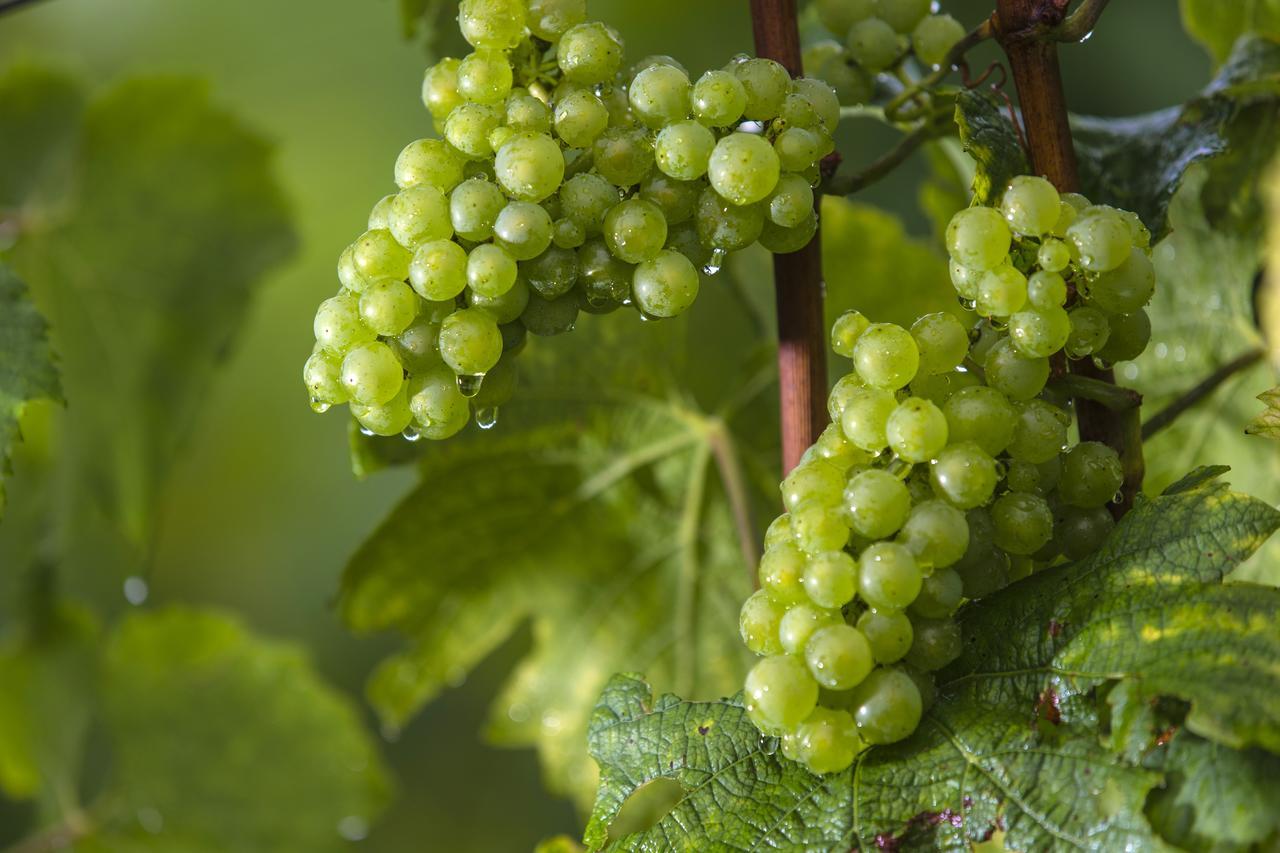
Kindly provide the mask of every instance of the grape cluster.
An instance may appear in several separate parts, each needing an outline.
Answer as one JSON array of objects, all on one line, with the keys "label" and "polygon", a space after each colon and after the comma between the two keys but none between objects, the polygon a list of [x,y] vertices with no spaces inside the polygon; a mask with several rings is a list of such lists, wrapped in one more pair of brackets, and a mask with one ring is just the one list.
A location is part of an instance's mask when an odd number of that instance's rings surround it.
[{"label": "grape cluster", "polygon": [[366,231],[341,253],[338,268],[341,291],[321,304],[315,318],[316,346],[303,371],[315,410],[346,402],[365,433],[447,439],[474,418],[481,427],[489,427],[516,384],[513,360],[530,334],[547,336],[571,330],[580,312],[599,315],[630,305],[645,319],[672,318],[687,309],[697,296],[701,273],[715,274],[727,253],[759,242],[772,252],[795,252],[811,240],[817,227],[813,190],[839,118],[839,103],[831,87],[816,78],[793,79],[779,63],[742,56],[693,80],[671,57],[652,55],[623,72],[623,40],[610,26],[586,19],[585,0],[461,0],[458,23],[475,52],[461,59],[444,58],[425,73],[422,97],[442,138],[420,139],[402,149],[394,168],[397,192],[376,203]]},{"label": "grape cluster", "polygon": [[745,645],[762,658],[746,676],[747,712],[763,733],[781,737],[783,753],[820,774],[844,769],[865,746],[898,741],[913,733],[934,692],[930,674],[960,654],[960,630],[952,615],[964,599],[977,599],[1056,561],[1081,559],[1098,548],[1114,525],[1108,506],[1123,483],[1122,465],[1113,449],[1092,441],[1069,446],[1070,404],[1046,389],[1052,355],[1110,361],[1133,358],[1144,348],[1149,329],[1142,307],[1153,293],[1154,277],[1146,248],[1150,237],[1135,216],[1058,192],[1043,178],[1023,176],[1009,183],[998,208],[972,207],[955,215],[946,234],[953,280],[964,305],[982,316],[971,330],[947,312],[924,315],[909,330],[847,311],[832,328],[832,349],[852,361],[853,371],[837,381],[827,401],[832,422],[780,486],[785,511],[769,528],[759,569],[760,588],[741,609],[740,628]]},{"label": "grape cluster", "polygon": [[951,15],[933,13],[933,0],[815,0],[814,7],[819,22],[834,37],[806,47],[803,62],[808,71],[832,84],[842,105],[862,104],[873,99],[876,74],[893,71],[911,56],[928,67],[941,66],[951,49],[965,36],[965,28]]}]

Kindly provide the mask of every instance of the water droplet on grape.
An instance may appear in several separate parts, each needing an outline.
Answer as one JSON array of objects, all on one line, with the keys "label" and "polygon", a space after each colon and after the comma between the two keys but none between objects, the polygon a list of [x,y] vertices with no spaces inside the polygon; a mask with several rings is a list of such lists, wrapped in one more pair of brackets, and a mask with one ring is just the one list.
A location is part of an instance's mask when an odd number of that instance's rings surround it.
[{"label": "water droplet on grape", "polygon": [[774,755],[778,750],[780,742],[778,738],[765,736],[761,740],[761,750],[765,755]]},{"label": "water droplet on grape", "polygon": [[331,408],[331,404],[328,403],[321,400],[317,397],[311,397],[310,402],[311,409],[315,412],[323,414]]},{"label": "water droplet on grape", "polygon": [[497,406],[479,408],[475,413],[475,421],[478,427],[485,430],[491,429],[497,424],[499,411]]},{"label": "water droplet on grape", "polygon": [[641,308],[638,312],[642,322],[653,322],[661,319],[662,318],[649,314],[642,309]]},{"label": "water droplet on grape", "polygon": [[475,396],[479,393],[484,378],[484,374],[459,374],[456,378],[457,386],[459,391],[464,397],[471,398]]},{"label": "water droplet on grape", "polygon": [[134,606],[138,606],[144,603],[147,599],[149,595],[149,586],[146,580],[138,576],[130,576],[123,582],[123,594],[127,601]]},{"label": "water droplet on grape", "polygon": [[958,299],[959,304],[966,310],[970,310],[971,311],[976,309],[977,304],[976,300],[968,298],[963,296],[959,296]]},{"label": "water droplet on grape", "polygon": [[361,434],[367,437],[372,437],[377,434],[371,429],[365,426],[361,425],[359,429]]},{"label": "water droplet on grape", "polygon": [[708,260],[702,268],[702,272],[709,276],[713,276],[719,273],[722,268],[726,253],[723,249],[718,248],[713,250]]},{"label": "water droplet on grape", "polygon": [[740,64],[746,62],[751,58],[749,54],[739,52],[741,53],[736,54],[730,59],[729,64],[734,65]]},{"label": "water droplet on grape", "polygon": [[401,434],[404,439],[410,442],[418,442],[422,437],[421,433],[415,426],[411,425],[403,430]]}]

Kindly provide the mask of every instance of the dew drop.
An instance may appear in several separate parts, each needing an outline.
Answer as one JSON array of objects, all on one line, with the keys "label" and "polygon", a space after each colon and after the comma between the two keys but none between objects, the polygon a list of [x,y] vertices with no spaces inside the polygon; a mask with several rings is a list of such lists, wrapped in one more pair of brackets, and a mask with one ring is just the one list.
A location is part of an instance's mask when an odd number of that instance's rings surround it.
[{"label": "dew drop", "polygon": [[406,441],[413,442],[419,441],[422,437],[422,433],[414,426],[410,425],[403,430],[401,434]]},{"label": "dew drop", "polygon": [[762,737],[761,750],[767,755],[773,755],[778,751],[780,740],[775,737]]},{"label": "dew drop", "polygon": [[494,406],[479,408],[475,414],[475,421],[478,427],[485,430],[492,429],[498,423],[498,407]]},{"label": "dew drop", "polygon": [[367,437],[372,437],[377,434],[371,429],[362,425],[358,428],[361,434]]},{"label": "dew drop", "polygon": [[751,58],[749,54],[745,53],[737,53],[730,59],[729,64],[734,65],[740,64],[746,62]]},{"label": "dew drop", "polygon": [[661,317],[647,313],[642,308],[638,312],[642,322],[654,322],[662,319]]},{"label": "dew drop", "polygon": [[720,272],[726,255],[725,250],[718,248],[713,250],[707,262],[702,268],[702,272],[709,276],[713,276]]},{"label": "dew drop", "polygon": [[137,576],[130,576],[123,582],[123,593],[125,598],[131,605],[139,606],[145,602],[149,595],[149,586],[147,582],[144,578]]},{"label": "dew drop", "polygon": [[971,311],[976,309],[977,304],[976,300],[962,296],[958,296],[958,302],[965,310],[969,310]]},{"label": "dew drop", "polygon": [[471,398],[475,396],[479,393],[484,378],[484,374],[458,374],[456,378],[457,386],[459,391],[464,397]]},{"label": "dew drop", "polygon": [[310,397],[310,405],[312,410],[317,413],[325,413],[331,408],[331,404],[324,401],[316,397]]}]

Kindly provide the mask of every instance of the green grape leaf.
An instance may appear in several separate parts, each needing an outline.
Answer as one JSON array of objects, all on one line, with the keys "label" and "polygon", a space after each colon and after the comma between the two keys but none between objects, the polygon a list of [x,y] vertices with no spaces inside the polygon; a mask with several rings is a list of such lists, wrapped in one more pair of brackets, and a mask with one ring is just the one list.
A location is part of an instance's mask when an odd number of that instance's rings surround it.
[{"label": "green grape leaf", "polygon": [[14,442],[21,438],[19,423],[22,411],[28,402],[37,399],[62,400],[61,384],[47,336],[47,324],[30,300],[26,287],[11,268],[0,261],[0,518],[6,506],[5,481],[10,469],[9,452]]},{"label": "green grape leaf", "polygon": [[[1002,830],[1008,849],[1037,850],[1151,848],[1159,845],[1143,811],[1148,792],[1163,780],[1158,771],[1122,759],[1099,741],[1096,687],[1116,681],[1190,702],[1186,727],[1218,741],[1280,748],[1280,710],[1267,698],[1280,688],[1280,626],[1274,621],[1280,590],[1219,581],[1280,525],[1280,512],[1262,502],[1209,483],[1180,493],[1141,501],[1119,524],[1105,547],[1084,562],[1049,569],[964,609],[958,614],[965,642],[959,661],[938,675],[938,698],[914,736],[894,746],[871,748],[844,772],[818,778],[777,754],[777,742],[755,731],[738,699],[696,703],[669,695],[656,700],[640,676],[619,675],[609,684],[590,721],[590,750],[601,766],[601,786],[585,837],[588,847],[632,850],[891,847],[960,849]],[[669,813],[646,829],[611,839],[610,828],[630,796],[655,779],[675,780],[686,792]]]},{"label": "green grape leaf", "polygon": [[945,231],[952,217],[959,211],[969,205],[975,170],[975,163],[964,151],[958,140],[951,137],[927,143],[923,148],[928,168],[928,173],[918,189],[918,202],[929,221],[934,242],[940,246],[945,244]]},{"label": "green grape leaf", "polygon": [[128,614],[113,631],[104,651],[102,682],[105,727],[111,741],[113,761],[97,843],[104,849],[276,851],[345,849],[344,836],[361,836],[386,802],[389,786],[374,743],[363,728],[357,707],[319,680],[303,653],[294,646],[256,637],[236,621],[212,612],[174,608]]},{"label": "green grape leaf", "polygon": [[1280,0],[1248,0],[1244,2],[1225,3],[1220,0],[1181,0],[1180,6],[1184,27],[1189,34],[1202,43],[1217,62],[1225,61],[1239,37],[1249,32],[1280,39]]},{"label": "green grape leaf", "polygon": [[226,357],[261,278],[291,254],[295,244],[284,201],[272,171],[270,146],[213,103],[204,84],[185,78],[137,78],[122,83],[90,100],[74,142],[75,203],[47,221],[35,221],[18,233],[11,260],[47,312],[61,361],[64,390],[76,413],[65,422],[69,448],[64,455],[82,478],[78,495],[97,504],[137,550],[149,546],[162,476],[182,445],[193,413],[204,397],[216,364]]},{"label": "green grape leaf", "polygon": [[1257,398],[1266,406],[1266,410],[1252,419],[1246,427],[1245,433],[1275,439],[1280,439],[1280,385],[1258,395]]},{"label": "green grape leaf", "polygon": [[84,96],[77,82],[65,74],[35,65],[15,65],[0,77],[0,138],[5,140],[5,155],[0,161],[0,245],[7,243],[5,231],[19,232],[57,214],[59,203],[64,203],[76,136],[84,107]]},{"label": "green grape leaf", "polygon": [[981,204],[994,204],[1012,177],[1026,173],[1030,170],[1026,154],[1010,122],[1006,103],[993,93],[967,89],[959,93],[956,104],[955,119],[964,151],[972,157],[976,165],[972,181],[972,192],[975,202]]}]

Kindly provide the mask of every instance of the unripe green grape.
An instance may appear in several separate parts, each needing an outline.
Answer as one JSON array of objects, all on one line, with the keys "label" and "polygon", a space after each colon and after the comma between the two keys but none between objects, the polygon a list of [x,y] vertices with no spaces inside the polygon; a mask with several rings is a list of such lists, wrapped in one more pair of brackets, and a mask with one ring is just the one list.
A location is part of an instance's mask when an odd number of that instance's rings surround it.
[{"label": "unripe green grape", "polygon": [[951,281],[957,292],[962,298],[971,302],[976,302],[979,284],[987,271],[964,266],[953,258],[949,262],[948,266]]},{"label": "unripe green grape", "polygon": [[401,191],[391,201],[388,219],[388,228],[398,243],[411,250],[424,242],[451,238],[453,234],[449,202],[440,190],[431,185],[418,185]]},{"label": "unripe green grape", "polygon": [[1061,456],[1056,456],[1051,459],[1036,466],[1039,473],[1040,485],[1043,492],[1047,493],[1056,489],[1061,479]]},{"label": "unripe green grape", "polygon": [[940,451],[930,470],[930,479],[934,492],[949,503],[961,509],[969,509],[983,505],[991,499],[999,478],[995,460],[973,442],[961,442],[947,447]]},{"label": "unripe green grape", "polygon": [[987,207],[970,207],[955,214],[949,223],[946,232],[947,249],[952,259],[966,267],[983,270],[990,270],[1002,264],[1008,256],[1012,238],[1008,226],[998,211]]},{"label": "unripe green grape", "polygon": [[1021,175],[1012,179],[1006,188],[1001,199],[1000,210],[1014,233],[1026,236],[1037,237],[1050,232],[1059,217],[1060,199],[1057,189],[1047,180],[1038,176]]},{"label": "unripe green grape", "polygon": [[519,264],[519,271],[532,289],[544,298],[553,299],[571,291],[579,278],[579,265],[577,252],[571,249],[553,246],[534,259]]},{"label": "unripe green grape", "polygon": [[573,330],[579,311],[579,302],[575,291],[571,291],[553,299],[547,299],[535,293],[530,295],[529,302],[519,320],[529,333],[540,336],[552,336]]},{"label": "unripe green grape", "polygon": [[1100,507],[1110,502],[1123,484],[1124,476],[1123,468],[1115,451],[1102,443],[1089,441],[1080,443],[1067,452],[1062,461],[1062,478],[1058,489],[1061,499],[1067,504],[1082,508]]},{"label": "unripe green grape", "polygon": [[817,707],[796,729],[793,736],[797,760],[803,763],[811,773],[824,774],[842,771],[851,765],[855,756],[865,749],[866,745],[858,735],[856,725],[848,711]]},{"label": "unripe green grape", "polygon": [[1008,453],[1014,459],[1035,464],[1041,464],[1055,458],[1061,451],[1066,442],[1070,417],[1060,409],[1042,400],[1032,400],[1019,406],[1012,439],[1008,447]]},{"label": "unripe green grape", "polygon": [[403,384],[391,399],[383,404],[369,405],[352,402],[350,411],[364,431],[385,437],[399,435],[409,427],[413,420],[413,415],[408,405],[407,386]]},{"label": "unripe green grape", "polygon": [[490,244],[483,244],[473,248],[468,256],[465,269],[466,285],[479,294],[492,297],[500,296],[513,286],[518,273],[517,263],[508,252],[498,245]]},{"label": "unripe green grape", "polygon": [[811,129],[819,129],[826,133],[826,127],[819,117],[811,102],[806,98],[794,92],[794,80],[792,90],[785,98],[779,114],[775,120],[784,126]]},{"label": "unripe green grape", "polygon": [[510,93],[513,82],[513,75],[511,67],[504,52],[500,50],[480,49],[465,57],[460,64],[457,71],[457,91],[464,99],[479,103],[494,104],[501,102]]},{"label": "unripe green grape", "polygon": [[833,34],[844,35],[854,23],[875,15],[880,0],[816,0],[814,6],[819,20],[823,27]]},{"label": "unripe green grape", "polygon": [[741,81],[732,73],[720,70],[713,70],[703,74],[694,85],[690,93],[691,111],[699,122],[710,127],[726,127],[738,121],[742,116],[747,104],[747,92]]},{"label": "unripe green grape", "polygon": [[854,389],[849,395],[840,416],[842,430],[851,443],[867,452],[877,453],[888,445],[886,431],[888,419],[898,405],[892,391],[870,387]]},{"label": "unripe green grape", "polygon": [[864,549],[859,559],[858,595],[861,599],[877,609],[894,611],[903,609],[913,601],[918,594],[922,581],[921,571],[911,550],[904,545],[894,542],[877,542]]},{"label": "unripe green grape", "polygon": [[824,132],[800,127],[789,127],[776,137],[773,148],[777,156],[780,168],[787,171],[799,172],[809,169],[833,149],[832,138]]},{"label": "unripe green grape", "polygon": [[915,556],[916,561],[921,567],[936,569],[952,565],[964,555],[967,549],[969,533],[964,513],[941,500],[928,500],[915,505],[899,534],[899,539]]},{"label": "unripe green grape", "polygon": [[608,126],[609,114],[603,102],[588,89],[578,89],[556,103],[554,117],[554,124],[557,135],[569,146],[575,148],[588,148]]},{"label": "unripe green grape", "polygon": [[1067,285],[1061,274],[1041,270],[1032,274],[1027,282],[1028,303],[1035,309],[1048,309],[1059,308],[1065,304],[1067,296]]},{"label": "unripe green grape", "polygon": [[553,224],[552,240],[554,245],[561,249],[570,250],[578,248],[585,242],[586,236],[585,229],[578,223],[566,217],[556,220]]},{"label": "unripe green grape", "polygon": [[643,124],[655,129],[685,119],[690,112],[690,82],[687,75],[682,69],[667,65],[650,65],[635,75],[627,90],[632,110]]},{"label": "unripe green grape", "polygon": [[1092,206],[1088,198],[1079,193],[1070,192],[1061,194],[1061,199],[1063,203],[1078,215],[1088,208]]},{"label": "unripe green grape", "polygon": [[927,15],[917,24],[912,32],[912,44],[916,57],[926,66],[939,67],[943,64],[953,47],[963,39],[966,33],[963,25],[949,14]]},{"label": "unripe green grape", "polygon": [[922,316],[912,326],[910,332],[916,343],[919,355],[919,372],[927,374],[938,374],[951,371],[963,361],[969,346],[968,334],[963,325],[951,314],[937,312]]},{"label": "unripe green grape", "polygon": [[789,254],[801,250],[812,241],[817,231],[817,212],[811,211],[801,224],[795,227],[783,227],[767,219],[764,223],[759,240],[761,246],[773,254]]},{"label": "unripe green grape", "polygon": [[910,607],[910,611],[913,616],[936,619],[946,618],[956,611],[963,597],[963,583],[959,574],[953,568],[940,568],[924,579],[920,593]]},{"label": "unripe green grape", "polygon": [[683,313],[695,300],[699,287],[698,271],[684,255],[670,250],[662,250],[653,258],[642,262],[636,267],[632,284],[632,295],[638,308],[648,317],[672,317]]},{"label": "unripe green grape", "polygon": [[639,198],[633,198],[616,204],[606,215],[603,234],[610,250],[618,258],[628,263],[637,263],[655,258],[662,249],[667,237],[667,223],[657,205]]},{"label": "unripe green grape", "polygon": [[587,22],[573,26],[562,35],[557,50],[557,61],[566,78],[573,81],[590,84],[608,82],[618,70],[622,60],[623,46],[615,33],[607,26],[598,22]]},{"label": "unripe green grape", "polygon": [[893,663],[901,659],[909,649],[912,641],[912,627],[909,619],[903,612],[868,609],[861,614],[857,621],[857,628],[866,638],[871,648],[874,660],[878,663],[885,664]]},{"label": "unripe green grape", "polygon": [[886,436],[889,446],[900,458],[913,463],[927,462],[947,445],[947,421],[940,409],[930,401],[910,396],[901,402],[890,415],[886,423]]},{"label": "unripe green grape", "polygon": [[585,243],[577,252],[578,281],[587,298],[587,303],[593,307],[621,303],[631,294],[635,267],[615,257],[603,240],[594,239]]},{"label": "unripe green grape", "polygon": [[765,138],[754,134],[735,132],[721,139],[713,149],[708,163],[707,174],[710,184],[720,196],[739,206],[752,204],[766,198],[774,190],[780,175],[779,159],[773,148]]},{"label": "unripe green grape", "polygon": [[391,337],[400,334],[413,320],[417,313],[419,301],[413,290],[401,280],[388,278],[375,281],[360,295],[359,308],[361,319],[379,335]]},{"label": "unripe green grape", "polygon": [[[493,106],[467,102],[460,105],[451,112],[445,122],[444,136],[449,145],[470,159],[476,160],[488,158],[494,153],[489,138],[491,133],[501,124],[502,112]],[[462,179],[462,165],[458,163],[458,181]],[[455,153],[454,160],[458,159]]]},{"label": "unripe green grape", "polygon": [[1063,347],[1070,358],[1078,358],[1099,352],[1107,343],[1110,333],[1110,326],[1107,315],[1098,309],[1090,306],[1080,306],[1071,310],[1068,315],[1071,326],[1071,331]]},{"label": "unripe green grape", "polygon": [[[770,548],[762,555],[758,568],[758,576],[760,587],[770,593],[778,603],[789,605],[807,600],[801,583],[805,562],[805,555],[793,541],[786,541]],[[791,526],[791,532],[794,538],[794,526]]]},{"label": "unripe green grape", "polygon": [[502,336],[492,315],[480,308],[466,308],[455,312],[443,320],[439,340],[440,353],[446,364],[458,374],[464,376],[482,376],[496,364],[502,353]]},{"label": "unripe green grape", "polygon": [[600,175],[618,187],[629,187],[640,183],[654,166],[654,152],[647,134],[639,128],[610,127],[597,138],[592,145],[593,162]]},{"label": "unripe green grape", "polygon": [[707,187],[700,195],[695,216],[695,223],[699,240],[709,248],[729,252],[747,248],[761,236],[766,218],[764,208],[758,205],[738,206],[724,199],[714,189]]},{"label": "unripe green grape", "polygon": [[1090,303],[1107,312],[1115,314],[1128,314],[1140,309],[1152,298],[1155,287],[1155,275],[1152,263],[1144,250],[1135,247],[1130,250],[1129,258],[1112,270],[1102,273],[1088,284],[1087,296]]},{"label": "unripe green grape", "polygon": [[783,513],[771,522],[764,536],[763,546],[766,551],[778,544],[791,542],[792,536],[789,513]]},{"label": "unripe green grape", "polygon": [[440,324],[420,314],[418,318],[389,343],[406,370],[413,374],[420,374],[431,368],[442,364],[438,344]]},{"label": "unripe green grape", "polygon": [[559,195],[563,214],[582,226],[588,237],[601,232],[606,214],[619,202],[618,189],[604,177],[591,173],[582,173],[569,178],[561,188]]},{"label": "unripe green grape", "polygon": [[367,281],[388,277],[402,280],[407,277],[409,261],[411,256],[410,251],[399,244],[389,230],[378,229],[365,232],[352,246],[352,261],[357,273]]},{"label": "unripe green grape", "polygon": [[332,405],[340,404],[348,401],[349,395],[341,379],[341,359],[334,353],[318,347],[304,364],[303,375],[304,383],[308,390],[313,406],[326,408]]},{"label": "unripe green grape", "polygon": [[807,76],[792,80],[792,92],[806,100],[814,110],[822,126],[828,134],[834,134],[840,118],[840,103],[836,92],[831,84],[819,77]]},{"label": "unripe green grape", "polygon": [[468,303],[470,307],[483,309],[489,313],[498,324],[512,323],[521,316],[527,306],[530,296],[530,288],[523,278],[517,277],[513,285],[502,294],[495,296],[488,296],[473,292],[468,294]]},{"label": "unripe green grape", "polygon": [[459,27],[464,38],[473,46],[478,48],[505,49],[512,47],[518,42],[523,32],[525,23],[525,0],[461,0],[458,17]]},{"label": "unripe green grape", "polygon": [[804,648],[805,660],[811,675],[819,685],[830,690],[848,690],[863,681],[872,670],[874,663],[870,646],[865,637],[855,628],[846,624],[835,624],[819,628],[809,639]]},{"label": "unripe green grape", "polygon": [[759,661],[747,675],[744,687],[744,697],[748,715],[757,726],[767,732],[792,729],[799,725],[815,708],[818,695],[818,686],[803,663],[790,655],[775,655]]},{"label": "unripe green grape", "polygon": [[1013,438],[1015,411],[1005,396],[994,388],[983,386],[974,386],[958,391],[948,398],[942,408],[948,424],[948,433],[952,442],[972,441],[993,457],[1002,452]]},{"label": "unripe green grape", "polygon": [[655,138],[655,157],[658,168],[665,174],[684,181],[694,181],[706,173],[712,152],[716,145],[715,135],[703,125],[695,121],[682,121],[665,126]]},{"label": "unripe green grape", "polygon": [[517,133],[497,151],[494,168],[497,180],[511,197],[526,201],[537,202],[548,197],[560,187],[564,174],[564,159],[560,148],[549,135],[538,133]]},{"label": "unripe green grape", "polygon": [[937,671],[958,658],[962,650],[961,632],[958,624],[953,619],[913,619],[913,644],[905,658],[905,662],[925,672]]},{"label": "unripe green grape", "polygon": [[551,245],[552,225],[551,217],[544,208],[531,202],[513,201],[504,207],[494,222],[494,243],[517,261],[525,261],[538,257]]},{"label": "unripe green grape", "polygon": [[494,221],[508,201],[496,184],[483,178],[470,178],[453,189],[449,201],[450,220],[453,228],[460,237],[477,242],[489,239],[492,235]]},{"label": "unripe green grape", "polygon": [[1075,507],[1066,507],[1057,522],[1055,529],[1055,539],[1061,543],[1064,555],[1071,560],[1080,560],[1092,554],[1102,546],[1115,525],[1114,519],[1105,506],[1086,509]]},{"label": "unripe green grape", "polygon": [[1009,318],[1009,338],[1020,353],[1028,358],[1048,358],[1063,348],[1071,332],[1071,324],[1067,312],[1060,307],[1051,307],[1042,309],[1018,311]]},{"label": "unripe green grape", "polygon": [[1028,283],[1026,277],[1018,270],[1010,264],[1005,264],[988,271],[979,282],[976,301],[976,309],[979,314],[988,317],[1007,317],[1021,310],[1028,300]]},{"label": "unripe green grape", "polygon": [[1014,401],[1031,400],[1043,390],[1050,374],[1050,367],[1047,358],[1027,358],[1021,354],[1008,338],[991,348],[984,362],[985,374],[989,385]]},{"label": "unripe green grape", "polygon": [[669,226],[675,225],[691,220],[695,212],[702,187],[701,182],[678,180],[655,170],[646,178],[641,185],[639,194],[641,198],[658,206]]},{"label": "unripe green grape", "polygon": [[801,460],[783,480],[780,486],[780,491],[783,505],[789,510],[810,499],[816,499],[828,505],[834,505],[840,501],[845,478],[844,473],[838,468],[822,459]]},{"label": "unripe green grape", "polygon": [[856,341],[870,325],[870,321],[862,314],[856,310],[850,309],[842,313],[833,324],[831,332],[831,348],[838,355],[848,358],[852,357]]},{"label": "unripe green grape", "polygon": [[1130,314],[1114,314],[1107,317],[1110,333],[1106,343],[1095,355],[1102,362],[1111,364],[1136,358],[1144,351],[1151,338],[1151,326],[1149,317],[1144,309],[1140,309]]},{"label": "unripe green grape", "polygon": [[911,735],[918,727],[923,711],[923,706],[920,691],[913,679],[903,671],[895,668],[880,668],[871,673],[853,692],[853,715],[858,727],[859,734],[868,744],[889,744],[902,740]]},{"label": "unripe green grape", "polygon": [[845,516],[853,530],[860,535],[870,539],[886,538],[896,532],[907,519],[911,506],[911,499],[907,487],[894,476],[880,469],[869,469],[852,476],[845,488],[843,494]]},{"label": "unripe green grape", "polygon": [[996,500],[991,509],[995,544],[1012,555],[1029,555],[1035,553],[1052,538],[1053,526],[1053,514],[1045,500],[1038,495],[1018,492],[1009,492]]},{"label": "unripe green grape", "polygon": [[743,112],[745,118],[755,120],[767,120],[777,115],[790,86],[791,79],[785,68],[773,60],[762,58],[753,58],[734,64],[730,69],[742,84],[746,94],[746,102]]},{"label": "unripe green grape", "polygon": [[757,590],[744,602],[739,615],[739,628],[744,644],[755,654],[764,656],[780,654],[782,650],[778,635],[779,623],[783,615],[783,610],[773,600],[765,590]]},{"label": "unripe green grape", "polygon": [[908,386],[908,392],[913,396],[924,398],[941,407],[946,400],[957,388],[952,386],[953,376],[966,376],[962,373],[954,372],[932,375],[920,371]]},{"label": "unripe green grape", "polygon": [[839,608],[853,599],[857,582],[857,567],[852,558],[843,551],[830,551],[815,555],[808,563],[802,578],[802,582],[809,597],[818,606],[833,609]]},{"label": "unripe green grape", "polygon": [[850,55],[864,69],[873,72],[883,71],[896,63],[903,53],[903,46],[899,36],[893,27],[879,17],[872,17],[859,21],[852,25],[847,34],[845,44]]},{"label": "unripe green grape", "polygon": [[1051,238],[1045,238],[1037,253],[1037,262],[1043,271],[1047,273],[1058,273],[1066,269],[1070,262],[1070,251],[1066,244],[1059,239]]},{"label": "unripe green grape", "polygon": [[403,379],[403,368],[390,347],[383,342],[371,341],[356,346],[347,352],[342,362],[341,375],[343,384],[352,400],[363,405],[380,405],[390,401],[400,389]]},{"label": "unripe green grape", "polygon": [[530,30],[537,37],[549,42],[556,42],[572,27],[585,21],[587,16],[586,0],[528,0],[527,23]]},{"label": "unripe green grape", "polygon": [[458,91],[457,73],[461,61],[452,57],[445,57],[425,71],[422,89],[422,98],[424,105],[437,123],[443,122],[454,108],[465,101]]},{"label": "unripe green grape", "polygon": [[859,337],[855,344],[852,359],[859,376],[869,385],[894,391],[908,384],[915,375],[919,366],[919,352],[915,340],[907,330],[891,323],[876,323],[869,326]]},{"label": "unripe green grape", "polygon": [[353,255],[353,246],[348,246],[340,255],[337,270],[339,280],[343,288],[354,293],[360,292],[368,284],[368,280],[358,271],[355,265]]},{"label": "unripe green grape", "polygon": [[408,277],[415,291],[425,299],[436,301],[451,300],[463,291],[467,284],[468,257],[464,249],[452,240],[438,240],[421,244],[414,253],[409,268]]},{"label": "unripe green grape", "polygon": [[1132,248],[1130,231],[1124,220],[1114,209],[1102,206],[1092,206],[1081,213],[1066,231],[1066,237],[1082,267],[1089,272],[1105,272],[1119,267],[1130,255]]},{"label": "unripe green grape", "polygon": [[358,345],[375,339],[378,334],[364,323],[360,316],[357,296],[353,294],[344,293],[325,300],[319,305],[314,319],[313,330],[317,344],[325,350],[340,356]]}]

